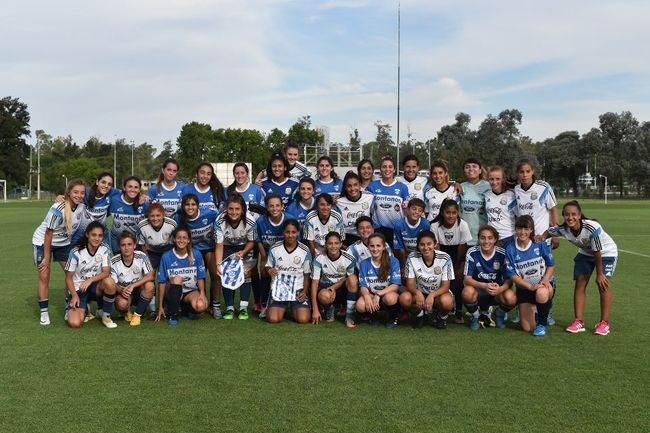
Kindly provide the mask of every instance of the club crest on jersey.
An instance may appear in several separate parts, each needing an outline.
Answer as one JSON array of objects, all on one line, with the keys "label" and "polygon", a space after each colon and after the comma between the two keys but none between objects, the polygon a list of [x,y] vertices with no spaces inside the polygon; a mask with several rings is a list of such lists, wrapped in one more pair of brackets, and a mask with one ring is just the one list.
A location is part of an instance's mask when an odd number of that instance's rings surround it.
[{"label": "club crest on jersey", "polygon": [[120,206],[117,210],[117,212],[124,212],[124,209],[121,207]]},{"label": "club crest on jersey", "polygon": [[166,241],[169,239],[169,233],[163,233],[162,238],[165,242]]},{"label": "club crest on jersey", "polygon": [[202,224],[207,225],[208,221],[208,220],[209,219],[205,218],[201,220],[202,222]]},{"label": "club crest on jersey", "polygon": [[140,274],[141,273],[141,269],[139,267],[135,266],[132,270],[133,274],[136,275]]},{"label": "club crest on jersey", "polygon": [[531,198],[532,200],[536,200],[538,197],[537,193],[536,192],[532,192],[531,194]]},{"label": "club crest on jersey", "polygon": [[292,191],[290,187],[286,187],[288,188],[285,188],[285,194],[291,194],[291,190]]},{"label": "club crest on jersey", "polygon": [[499,270],[500,268],[500,263],[495,261],[493,264],[494,271],[495,270]]},{"label": "club crest on jersey", "polygon": [[300,257],[294,257],[293,261],[295,265],[296,264],[300,264],[301,260]]},{"label": "club crest on jersey", "polygon": [[421,189],[421,185],[420,184],[416,184],[414,188],[415,190],[419,190]]},{"label": "club crest on jersey", "polygon": [[539,255],[539,248],[534,248],[534,250],[533,250],[536,255]]},{"label": "club crest on jersey", "polygon": [[500,203],[501,205],[505,205],[507,204],[507,200],[504,196],[503,198],[501,198]]},{"label": "club crest on jersey", "polygon": [[433,270],[435,275],[440,275],[442,272],[442,270],[440,266],[435,266]]},{"label": "club crest on jersey", "polygon": [[396,204],[394,207],[395,211],[398,212],[399,212],[401,208],[399,204]]},{"label": "club crest on jersey", "polygon": [[239,234],[240,237],[242,237],[246,235],[246,231],[242,229]]},{"label": "club crest on jersey", "polygon": [[394,190],[395,194],[399,194],[400,193],[400,189],[397,188]]},{"label": "club crest on jersey", "polygon": [[336,227],[332,225],[328,225],[328,232],[332,232],[336,230]]},{"label": "club crest on jersey", "polygon": [[444,236],[446,240],[446,241],[450,241],[454,238],[454,234],[451,232],[446,232],[445,231]]},{"label": "club crest on jersey", "polygon": [[362,205],[362,209],[367,210],[369,206],[368,203],[363,203]]},{"label": "club crest on jersey", "polygon": [[345,267],[343,266],[338,266],[336,270],[337,270],[337,272],[341,273],[345,272]]},{"label": "club crest on jersey", "polygon": [[99,263],[100,262],[102,261],[102,257],[99,255],[95,255],[94,260],[94,261]]}]

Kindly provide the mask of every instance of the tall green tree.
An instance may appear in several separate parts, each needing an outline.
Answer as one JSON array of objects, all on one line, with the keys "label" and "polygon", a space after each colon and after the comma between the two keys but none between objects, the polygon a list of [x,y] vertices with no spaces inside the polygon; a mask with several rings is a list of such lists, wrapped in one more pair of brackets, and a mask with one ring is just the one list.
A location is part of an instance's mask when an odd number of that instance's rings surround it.
[{"label": "tall green tree", "polygon": [[468,157],[474,155],[473,144],[475,140],[476,132],[470,129],[471,115],[461,112],[456,114],[454,124],[443,126],[437,134],[437,140],[440,159],[447,162],[451,177],[455,179],[461,179],[463,174],[461,164]]},{"label": "tall green tree", "polygon": [[9,187],[26,184],[29,172],[29,157],[30,149],[26,142],[26,137],[30,136],[30,131],[29,127],[30,117],[27,104],[22,102],[17,98],[5,97],[0,100],[0,177],[7,181]]},{"label": "tall green tree", "polygon": [[605,138],[605,152],[612,156],[611,162],[611,166],[613,178],[610,184],[617,184],[619,188],[619,194],[623,196],[626,177],[630,172],[632,159],[635,158],[634,151],[638,137],[639,121],[628,111],[624,111],[619,114],[610,112],[602,114],[599,118],[600,128]]},{"label": "tall green tree", "polygon": [[191,122],[183,125],[176,144],[178,149],[177,156],[184,175],[187,181],[193,177],[195,169],[201,161],[206,160],[217,162],[217,160],[211,159],[218,156],[212,153],[212,149],[216,148],[216,143],[214,131],[210,125],[197,122]]}]

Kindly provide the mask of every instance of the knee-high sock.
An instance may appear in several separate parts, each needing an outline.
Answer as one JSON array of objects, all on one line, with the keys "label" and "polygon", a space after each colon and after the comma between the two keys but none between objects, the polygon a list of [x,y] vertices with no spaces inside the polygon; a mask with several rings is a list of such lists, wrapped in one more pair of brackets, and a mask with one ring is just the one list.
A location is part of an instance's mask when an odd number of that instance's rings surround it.
[{"label": "knee-high sock", "polygon": [[245,309],[247,308],[249,301],[251,289],[251,282],[249,281],[245,281],[242,285],[240,289],[240,310]]},{"label": "knee-high sock", "polygon": [[166,310],[170,317],[175,318],[178,314],[180,310],[180,305],[182,294],[182,286],[177,284],[169,284],[166,290],[165,299],[167,306]]},{"label": "knee-high sock", "polygon": [[104,294],[102,300],[103,298],[103,308],[102,308],[104,317],[105,316],[110,316],[112,312],[114,303],[115,295],[108,295]]}]

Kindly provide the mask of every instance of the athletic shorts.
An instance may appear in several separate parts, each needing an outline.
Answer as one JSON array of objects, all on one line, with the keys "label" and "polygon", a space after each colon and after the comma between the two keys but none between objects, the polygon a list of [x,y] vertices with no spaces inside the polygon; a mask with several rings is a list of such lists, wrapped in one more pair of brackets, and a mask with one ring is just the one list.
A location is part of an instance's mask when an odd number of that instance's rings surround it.
[{"label": "athletic shorts", "polygon": [[308,297],[304,302],[294,301],[277,301],[272,299],[270,305],[267,307],[272,308],[281,308],[286,309],[290,306],[293,310],[301,308],[310,308],[310,303]]},{"label": "athletic shorts", "polygon": [[479,308],[483,309],[490,306],[499,304],[495,296],[490,295],[485,289],[478,288],[479,297],[478,302]]},{"label": "athletic shorts", "polygon": [[97,301],[97,295],[96,290],[99,283],[95,282],[84,292],[77,290],[76,292],[79,298],[79,304],[77,308],[86,309],[89,302]]},{"label": "athletic shorts", "polygon": [[[51,247],[51,255],[53,260],[57,262],[67,262],[69,254],[72,248],[71,244],[66,246]],[[34,265],[37,266],[43,261],[44,257],[44,246],[33,245],[33,249]]]},{"label": "athletic shorts", "polygon": [[[583,275],[591,276],[595,268],[596,264],[595,261],[595,257],[584,255],[586,254],[578,254],[574,259],[574,280],[576,280],[578,276]],[[603,272],[608,279],[611,279],[615,271],[617,261],[617,257],[602,257]]]},{"label": "athletic shorts", "polygon": [[[253,253],[256,249],[250,251],[243,257],[243,261],[244,271],[248,272],[255,267],[257,263],[257,259]],[[234,254],[244,249],[245,245],[224,245],[223,256],[223,260]]]},{"label": "athletic shorts", "polygon": [[[532,304],[537,304],[535,295],[535,291],[531,291],[523,288],[516,287],[517,304],[527,303]],[[552,300],[555,295],[556,291],[556,287],[555,282],[552,282],[553,289],[553,295],[551,298]]]},{"label": "athletic shorts", "polygon": [[154,269],[158,269],[161,261],[162,253],[153,252],[149,251],[147,255],[151,264],[153,268]]}]

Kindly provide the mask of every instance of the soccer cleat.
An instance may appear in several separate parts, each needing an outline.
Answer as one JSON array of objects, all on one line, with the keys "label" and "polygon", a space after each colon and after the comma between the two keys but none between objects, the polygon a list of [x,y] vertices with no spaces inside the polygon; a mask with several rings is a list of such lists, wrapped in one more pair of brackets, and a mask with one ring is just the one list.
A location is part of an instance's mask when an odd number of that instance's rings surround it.
[{"label": "soccer cleat", "polygon": [[176,326],[178,325],[178,321],[176,317],[170,317],[168,320],[168,325],[171,326]]},{"label": "soccer cleat", "polygon": [[371,317],[369,323],[370,325],[375,327],[380,325],[380,321],[375,317]]},{"label": "soccer cleat", "polygon": [[475,331],[479,330],[481,326],[480,319],[477,317],[472,316],[470,323],[470,325],[469,325],[471,330]]},{"label": "soccer cleat", "polygon": [[454,315],[454,322],[457,324],[464,324],[465,322],[463,316],[462,310],[458,310],[460,311],[456,311]]},{"label": "soccer cleat", "polygon": [[356,324],[355,322],[354,315],[352,314],[346,314],[345,320],[345,324],[348,329],[351,329],[356,328]]},{"label": "soccer cleat", "polygon": [[138,314],[133,314],[129,323],[131,327],[135,327],[140,326],[141,322],[141,316],[137,315]]},{"label": "soccer cleat", "polygon": [[223,315],[220,307],[216,307],[213,307],[212,315],[214,319],[218,320],[223,318]]},{"label": "soccer cleat", "polygon": [[566,328],[566,332],[573,333],[577,333],[584,332],[586,329],[582,320],[576,319]]},{"label": "soccer cleat", "polygon": [[67,321],[69,316],[69,309],[66,308],[64,315],[64,321]]},{"label": "soccer cleat", "polygon": [[535,337],[541,337],[546,335],[546,326],[541,324],[537,324],[533,331],[532,335]]},{"label": "soccer cleat", "polygon": [[598,335],[605,336],[609,334],[610,333],[610,329],[609,325],[607,321],[601,320],[596,326],[594,333]]},{"label": "soccer cleat", "polygon": [[255,313],[259,314],[262,310],[262,304],[258,302],[257,302],[255,303],[254,303],[252,308],[252,312]]},{"label": "soccer cleat", "polygon": [[90,312],[91,311],[86,311],[86,314],[84,318],[84,323],[86,323],[90,321],[95,319],[97,317]]},{"label": "soccer cleat", "polygon": [[248,320],[249,316],[247,311],[246,309],[242,309],[239,311],[238,318],[240,320]]},{"label": "soccer cleat", "polygon": [[[131,321],[135,315],[130,311],[128,311],[123,315],[123,319],[128,322],[132,322]],[[136,324],[135,326],[137,326]]]},{"label": "soccer cleat", "polygon": [[44,311],[40,313],[40,325],[45,326],[50,325],[49,311]]},{"label": "soccer cleat", "polygon": [[495,327],[495,323],[494,322],[490,316],[486,314],[481,314],[479,317],[479,322],[480,326],[484,328]]},{"label": "soccer cleat", "polygon": [[499,308],[497,308],[495,312],[495,317],[496,327],[500,329],[502,329],[506,327],[506,323],[507,315],[504,311]]},{"label": "soccer cleat", "polygon": [[438,316],[436,319],[435,326],[437,329],[441,329],[442,330],[447,328],[447,322],[446,318],[443,318]]},{"label": "soccer cleat", "polygon": [[412,328],[415,329],[422,329],[426,321],[426,315],[422,314],[418,316],[415,316],[413,320],[412,321]]},{"label": "soccer cleat", "polygon": [[113,322],[110,316],[103,315],[101,319],[103,325],[108,328],[111,329],[113,329],[117,327],[117,324]]},{"label": "soccer cleat", "polygon": [[386,322],[385,327],[387,329],[393,329],[397,328],[399,319],[399,315],[398,317],[396,317],[392,320],[388,320],[390,321]]},{"label": "soccer cleat", "polygon": [[553,316],[553,312],[552,309],[550,309],[548,315],[547,322],[549,326],[553,326],[557,323],[556,322]]},{"label": "soccer cleat", "polygon": [[223,316],[224,321],[225,320],[233,320],[234,318],[234,310],[228,308]]},{"label": "soccer cleat", "polygon": [[265,319],[267,314],[267,307],[263,307],[260,312],[259,314],[259,318],[261,319]]},{"label": "soccer cleat", "polygon": [[516,324],[520,323],[520,318],[518,309],[515,310],[515,314],[514,316],[511,320],[512,323]]},{"label": "soccer cleat", "polygon": [[334,305],[332,304],[333,305],[328,306],[325,312],[325,318],[326,322],[334,322],[335,320],[336,309]]}]

